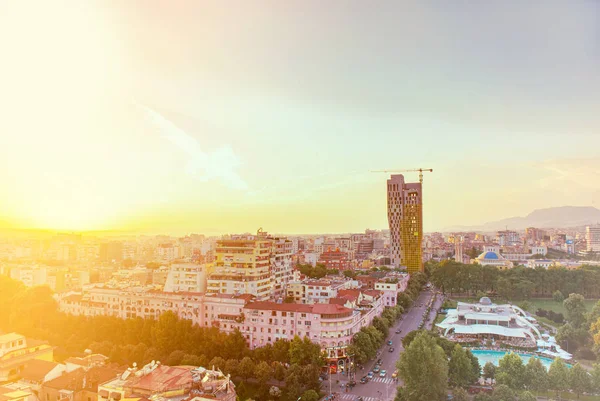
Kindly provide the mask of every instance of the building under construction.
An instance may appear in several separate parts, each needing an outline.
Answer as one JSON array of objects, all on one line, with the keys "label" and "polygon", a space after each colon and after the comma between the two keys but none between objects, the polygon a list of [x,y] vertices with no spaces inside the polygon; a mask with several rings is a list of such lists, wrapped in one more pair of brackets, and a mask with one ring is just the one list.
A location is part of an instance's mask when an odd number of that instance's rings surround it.
[{"label": "building under construction", "polygon": [[406,183],[402,174],[393,174],[387,182],[387,190],[388,218],[390,233],[391,261],[394,266],[405,266],[408,272],[412,273],[423,270],[422,251],[423,229],[422,190],[422,183]]}]

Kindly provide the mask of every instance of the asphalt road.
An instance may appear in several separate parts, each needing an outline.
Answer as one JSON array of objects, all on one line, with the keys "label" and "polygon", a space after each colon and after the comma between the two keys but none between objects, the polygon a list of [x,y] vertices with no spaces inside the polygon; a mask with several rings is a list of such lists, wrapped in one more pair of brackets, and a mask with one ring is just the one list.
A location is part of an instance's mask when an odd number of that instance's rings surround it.
[{"label": "asphalt road", "polygon": [[[355,401],[362,395],[364,401],[390,401],[394,399],[397,386],[402,384],[401,379],[398,383],[391,377],[396,368],[396,363],[403,351],[401,340],[408,333],[417,329],[426,310],[428,302],[434,295],[433,291],[423,291],[415,303],[396,325],[390,329],[389,336],[379,352],[379,356],[365,365],[363,370],[357,370],[356,375],[357,385],[347,393],[342,385],[348,381],[347,376],[340,374],[331,375],[331,388],[333,393],[340,393],[336,400]],[[360,378],[372,370],[378,358],[382,359],[381,369],[388,371],[386,377],[381,378],[377,372],[367,384],[360,384]],[[436,315],[436,312],[443,302],[439,295],[427,318],[426,328],[431,328]],[[327,379],[323,384],[323,392],[329,394],[330,383]],[[388,340],[391,340],[394,348],[394,352],[389,352]],[[394,333],[398,329],[402,331],[398,334]]]}]

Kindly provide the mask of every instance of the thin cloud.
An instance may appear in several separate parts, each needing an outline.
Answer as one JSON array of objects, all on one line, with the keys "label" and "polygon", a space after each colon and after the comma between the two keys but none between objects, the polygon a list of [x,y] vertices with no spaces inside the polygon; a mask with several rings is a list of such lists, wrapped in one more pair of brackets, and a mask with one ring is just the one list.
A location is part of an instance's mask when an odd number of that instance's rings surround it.
[{"label": "thin cloud", "polygon": [[535,166],[545,171],[547,175],[538,181],[539,186],[543,188],[560,188],[564,191],[569,191],[582,189],[587,190],[596,190],[600,189],[600,158],[590,158],[588,159],[567,159],[551,160],[535,164]]},{"label": "thin cloud", "polygon": [[213,181],[218,181],[230,188],[238,190],[247,190],[248,186],[242,177],[235,171],[241,166],[241,162],[233,150],[228,146],[224,146],[212,152],[207,152],[203,151],[198,141],[161,114],[147,106],[133,101],[136,107],[142,110],[146,119],[158,130],[160,136],[172,143],[189,157],[186,169],[187,174],[191,175],[204,182]]}]

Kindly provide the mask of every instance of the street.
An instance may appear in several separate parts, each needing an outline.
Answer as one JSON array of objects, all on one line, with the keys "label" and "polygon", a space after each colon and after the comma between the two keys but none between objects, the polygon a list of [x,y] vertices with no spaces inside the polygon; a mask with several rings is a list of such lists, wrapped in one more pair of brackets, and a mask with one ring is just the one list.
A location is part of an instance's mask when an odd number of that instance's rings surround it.
[{"label": "street", "polygon": [[[331,390],[340,394],[337,399],[353,401],[362,396],[364,401],[391,401],[395,396],[397,386],[402,384],[401,379],[398,383],[391,377],[396,368],[396,363],[404,349],[401,340],[408,333],[418,328],[428,303],[435,293],[431,290],[424,290],[413,305],[389,331],[389,335],[379,352],[379,356],[373,360],[366,363],[363,370],[356,370],[356,386],[348,393],[341,385],[348,381],[347,376],[339,374],[331,375]],[[373,369],[378,358],[382,359],[381,369],[387,371],[386,377],[380,377],[379,373],[375,373],[373,378],[365,384],[360,384],[360,379]],[[437,309],[443,304],[440,295],[431,310],[424,328],[431,328]],[[323,391],[329,394],[329,381],[323,381]],[[389,353],[388,339],[392,341],[394,351]],[[394,333],[398,329],[402,331],[398,334]]]}]

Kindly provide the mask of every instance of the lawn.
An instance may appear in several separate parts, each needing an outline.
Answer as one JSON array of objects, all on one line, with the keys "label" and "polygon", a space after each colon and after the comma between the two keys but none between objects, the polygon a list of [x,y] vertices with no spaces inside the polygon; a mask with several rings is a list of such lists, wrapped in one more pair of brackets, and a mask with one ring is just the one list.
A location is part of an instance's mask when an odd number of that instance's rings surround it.
[{"label": "lawn", "polygon": [[[566,312],[562,302],[557,302],[551,299],[530,299],[526,301],[532,305],[530,312],[535,313],[539,308],[553,311],[557,313],[561,313],[566,316]],[[473,298],[461,297],[454,297],[453,300],[461,302],[468,302],[470,303],[477,302],[477,299]],[[585,305],[588,312],[590,312],[595,304],[599,301],[597,300],[585,300]],[[498,298],[492,298],[492,302],[499,303],[505,303],[506,300]],[[524,301],[515,301],[512,303],[517,305]]]},{"label": "lawn", "polygon": [[[562,302],[557,302],[551,299],[531,299],[527,301],[533,305],[532,312],[534,312],[538,309],[542,309],[551,310],[557,313],[561,313],[566,316],[566,311],[564,307]],[[596,300],[585,300],[585,305],[588,312],[590,312],[595,304],[599,301]]]}]

